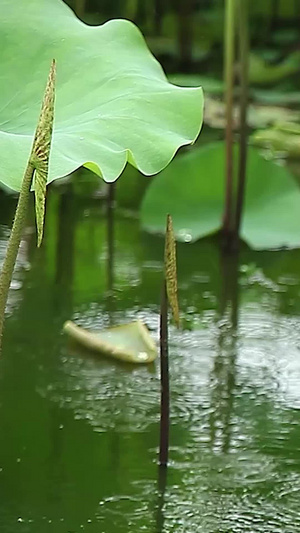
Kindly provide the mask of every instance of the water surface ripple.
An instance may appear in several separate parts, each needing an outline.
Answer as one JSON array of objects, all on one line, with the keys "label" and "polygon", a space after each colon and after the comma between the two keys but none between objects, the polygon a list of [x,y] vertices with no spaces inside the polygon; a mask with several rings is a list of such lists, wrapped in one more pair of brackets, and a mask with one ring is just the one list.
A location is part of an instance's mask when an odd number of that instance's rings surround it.
[{"label": "water surface ripple", "polygon": [[[107,225],[98,208],[76,211],[74,232],[67,223],[72,209],[67,210],[69,199],[53,192],[47,216],[58,223],[46,226],[44,246],[36,252],[29,233],[17,274],[20,284],[16,289],[17,297],[9,307],[0,377],[0,424],[3,437],[0,442],[0,521],[2,533],[62,533],[87,531],[93,533],[155,532],[180,533],[298,532],[300,528],[299,498],[300,484],[300,252],[253,253],[243,248],[239,262],[224,259],[213,242],[178,246],[179,287],[183,328],[179,331],[170,325],[171,417],[170,465],[167,480],[158,479],[157,456],[160,387],[157,362],[149,367],[130,367],[92,356],[70,345],[61,333],[64,320],[71,319],[86,327],[99,328],[140,318],[147,324],[154,338],[158,342],[159,300],[162,277],[162,241],[140,233],[138,221],[116,217],[113,251],[107,242]],[[2,229],[0,252],[2,256],[8,232]]]}]

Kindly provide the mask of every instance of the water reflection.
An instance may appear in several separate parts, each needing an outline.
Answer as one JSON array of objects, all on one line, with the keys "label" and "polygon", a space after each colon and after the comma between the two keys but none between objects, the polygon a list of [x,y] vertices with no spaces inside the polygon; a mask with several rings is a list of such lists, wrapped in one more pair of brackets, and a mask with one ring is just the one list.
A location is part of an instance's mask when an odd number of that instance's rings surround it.
[{"label": "water reflection", "polygon": [[156,526],[155,533],[163,533],[165,520],[164,512],[165,496],[167,484],[167,480],[168,472],[167,468],[159,467],[158,470],[158,478],[157,487],[158,497],[157,501],[156,520]]},{"label": "water reflection", "polygon": [[[74,281],[75,243],[76,228],[78,217],[77,202],[73,190],[73,184],[69,183],[58,197],[57,218],[57,233],[56,256],[55,277],[54,281],[55,285],[55,297],[56,301],[54,305],[57,307],[57,311],[60,315],[61,310],[59,307],[62,302],[66,315],[66,320],[72,309],[72,290]],[[48,231],[48,218],[46,218],[45,233]],[[62,290],[64,296],[62,297]]]},{"label": "water reflection", "polygon": [[[30,247],[31,233],[29,229],[20,244],[12,280],[11,283],[6,306],[6,314],[10,315],[19,304],[21,298],[21,294],[20,290],[22,286],[23,276],[24,272],[30,268],[30,262],[29,258],[30,252]],[[4,260],[6,249],[16,205],[16,198],[13,196],[7,197],[0,188],[0,269]]]},{"label": "water reflection", "polygon": [[219,450],[226,454],[231,448],[232,411],[236,381],[237,333],[238,322],[239,284],[239,258],[238,254],[230,255],[220,251],[220,270],[221,282],[219,300],[219,308],[217,314],[217,327],[219,331],[218,337],[217,348],[210,380],[211,400],[210,433],[212,450]]}]

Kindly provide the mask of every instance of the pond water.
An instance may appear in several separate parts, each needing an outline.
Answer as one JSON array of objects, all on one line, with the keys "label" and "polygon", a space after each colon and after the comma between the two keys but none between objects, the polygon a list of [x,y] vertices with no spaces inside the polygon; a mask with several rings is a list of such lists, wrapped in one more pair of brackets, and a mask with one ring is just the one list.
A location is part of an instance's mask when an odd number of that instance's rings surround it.
[{"label": "pond water", "polygon": [[[131,367],[87,355],[71,347],[62,333],[63,321],[71,319],[84,326],[95,328],[142,318],[157,341],[162,270],[163,240],[141,232],[138,219],[116,212],[114,234],[108,226],[103,202],[52,187],[49,194],[44,244],[40,250],[35,249],[34,224],[29,220],[10,293],[2,357],[0,363],[0,521],[2,533],[133,533],[141,531],[159,533],[299,532],[300,526],[299,500],[300,478],[300,251],[255,253],[243,247],[239,260],[222,256],[216,243],[210,240],[178,246],[179,288],[183,330],[170,329],[171,402],[171,433],[170,464],[166,480],[158,477],[157,452],[159,429],[159,385],[158,362],[152,366]],[[0,209],[0,252],[2,258],[15,201],[2,195]]]}]

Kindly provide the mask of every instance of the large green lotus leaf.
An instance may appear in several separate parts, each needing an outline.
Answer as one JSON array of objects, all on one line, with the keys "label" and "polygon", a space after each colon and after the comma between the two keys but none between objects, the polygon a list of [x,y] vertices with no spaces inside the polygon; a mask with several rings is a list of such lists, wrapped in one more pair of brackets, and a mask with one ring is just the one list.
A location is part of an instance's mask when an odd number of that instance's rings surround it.
[{"label": "large green lotus leaf", "polygon": [[[150,232],[162,233],[164,229],[166,213],[170,213],[173,219],[174,229],[178,240],[189,242],[205,236],[221,228],[224,199],[224,179],[225,151],[223,143],[215,143],[186,154],[174,161],[149,187],[143,201],[141,214],[143,227]],[[253,249],[262,249],[300,246],[300,191],[293,178],[285,168],[263,158],[254,148],[250,147],[248,154],[246,199],[241,236]]]},{"label": "large green lotus leaf", "polygon": [[170,74],[168,77],[169,81],[177,85],[184,87],[192,87],[200,85],[203,86],[204,94],[208,94],[221,95],[224,93],[224,82],[221,80],[207,76],[203,76],[199,74],[185,74],[179,73],[177,74]]},{"label": "large green lotus leaf", "polygon": [[196,89],[176,87],[168,82],[159,64],[150,53],[139,30],[130,22],[123,20],[115,20],[98,27],[90,27],[81,22],[61,0],[1,0],[0,39],[1,58],[0,85],[0,181],[18,191],[29,154],[46,81],[52,58],[57,60],[57,84],[54,134],[50,160],[49,181],[67,174],[83,164],[108,181],[113,181],[119,176],[128,160],[146,175],[157,173],[169,163],[179,146],[193,142],[199,133],[202,121],[203,96],[200,88]]}]

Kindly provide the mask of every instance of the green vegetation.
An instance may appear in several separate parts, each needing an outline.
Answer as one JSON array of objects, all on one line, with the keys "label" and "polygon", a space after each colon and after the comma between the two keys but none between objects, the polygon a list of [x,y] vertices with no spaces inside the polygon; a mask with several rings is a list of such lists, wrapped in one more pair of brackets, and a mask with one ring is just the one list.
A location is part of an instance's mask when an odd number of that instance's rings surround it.
[{"label": "green vegetation", "polygon": [[51,144],[54,115],[55,85],[56,72],[54,60],[52,63],[45,92],[39,119],[36,130],[30,155],[22,183],[14,220],[10,237],[7,247],[6,253],[0,274],[0,351],[1,345],[5,311],[8,295],[18,251],[25,225],[31,187],[34,181],[37,233],[37,243],[39,247],[42,240],[44,225],[45,201],[48,172],[49,158]]},{"label": "green vegetation", "polygon": [[[218,84],[218,80],[203,77],[204,93],[210,94],[205,103],[204,122],[213,127],[225,129],[225,143],[200,149],[184,155],[173,163],[169,169],[151,183],[143,199],[141,213],[143,227],[152,232],[163,232],[163,219],[168,211],[172,214],[177,238],[189,242],[222,229],[224,247],[231,249],[238,246],[239,236],[256,249],[300,246],[299,226],[296,214],[300,199],[298,186],[289,172],[266,160],[252,149],[247,155],[248,126],[258,124],[268,126],[274,123],[274,129],[258,132],[250,138],[254,144],[266,147],[276,153],[281,149],[281,153],[294,156],[299,154],[299,138],[298,112],[277,108],[248,105],[249,95],[263,97],[264,93],[249,90],[249,84],[264,85],[273,84],[289,77],[299,70],[300,54],[296,51],[272,65],[263,57],[249,53],[249,17],[253,16],[253,11],[249,9],[246,0],[228,0],[225,4],[224,59],[224,84]],[[172,77],[184,85],[189,85],[188,78]],[[239,130],[239,149],[234,150],[234,143],[237,139],[236,130]],[[225,104],[218,99],[223,87]],[[239,57],[235,57],[236,43],[239,43]],[[224,172],[226,179],[223,187],[220,180]],[[275,124],[279,121],[286,122],[294,120],[291,124]],[[239,97],[240,103],[239,109],[237,103]],[[182,179],[187,174],[188,180]],[[239,164],[235,159],[239,156]],[[297,102],[293,96],[292,102]]]},{"label": "green vegetation", "polygon": [[[35,172],[34,186],[36,201],[36,215],[39,246],[42,240],[46,190],[47,183],[66,175],[83,165],[109,182],[116,180],[128,162],[147,175],[157,173],[168,164],[180,146],[194,142],[201,128],[203,102],[202,89],[184,89],[171,85],[167,80],[161,68],[148,51],[137,28],[127,21],[113,21],[95,30],[81,23],[60,0],[46,0],[41,9],[39,0],[30,0],[23,7],[17,8],[18,1],[3,0],[2,9],[2,23],[6,29],[1,34],[3,54],[1,61],[1,76],[6,81],[0,97],[0,120],[2,124],[0,134],[1,165],[0,180],[4,185],[21,192],[13,228],[0,278],[0,338],[2,334],[6,301],[24,225],[30,190]],[[59,66],[57,93],[56,121],[53,129],[54,97],[54,74],[50,75],[43,108],[34,139],[33,146],[23,183],[21,177],[33,138],[36,109],[40,94],[41,74],[49,63],[49,58],[55,58]],[[21,35],[26,38],[27,46],[23,48],[19,46],[20,35],[14,31],[17,16],[22,18]],[[49,164],[52,127],[53,141]]]},{"label": "green vegetation", "polygon": [[[202,122],[203,97],[201,89],[182,89],[168,83],[161,67],[149,52],[138,29],[129,21],[115,20],[95,29],[82,24],[61,0],[28,0],[25,5],[17,0],[3,0],[1,7],[3,29],[1,33],[1,78],[5,81],[0,96],[0,149],[1,155],[0,182],[15,190],[20,189],[22,175],[30,150],[37,118],[39,101],[44,79],[48,71],[50,61],[55,58],[58,66],[56,112],[49,171],[49,182],[66,175],[83,165],[111,183],[121,174],[128,161],[146,175],[157,173],[168,164],[180,146],[192,143],[198,136]],[[19,47],[20,38],[26,40],[26,47]],[[16,31],[17,20],[22,20],[22,26]]]},{"label": "green vegetation", "polygon": [[[224,182],[223,175],[225,151],[223,141],[190,152],[179,158],[154,181],[148,189],[143,201],[141,213],[143,227],[152,232],[163,233],[166,210],[172,214],[176,238],[184,242],[191,242],[219,230],[222,225],[222,213],[224,201]],[[261,249],[300,246],[300,221],[298,215],[300,200],[300,190],[294,179],[284,167],[262,157],[254,148],[249,148],[247,171],[249,178],[247,185],[244,217],[240,235],[253,249]],[[187,182],[185,175],[189,177]]]},{"label": "green vegetation", "polygon": [[[0,333],[6,309],[5,335],[0,360],[0,429],[5,437],[0,444],[0,481],[4,488],[0,511],[0,522],[5,532],[60,533],[84,531],[114,533],[184,531],[274,532],[299,530],[298,509],[299,477],[299,382],[300,194],[299,183],[300,93],[299,68],[300,8],[295,0],[269,0],[261,3],[232,0],[67,0],[83,22],[60,0],[1,1],[0,183],[7,191],[0,193]],[[57,60],[57,74],[54,129],[54,63],[50,75],[40,119],[35,135],[42,94],[52,58]],[[19,191],[19,200],[14,222],[10,230]],[[178,280],[175,237],[178,241]],[[160,372],[156,360],[160,344]]]}]

